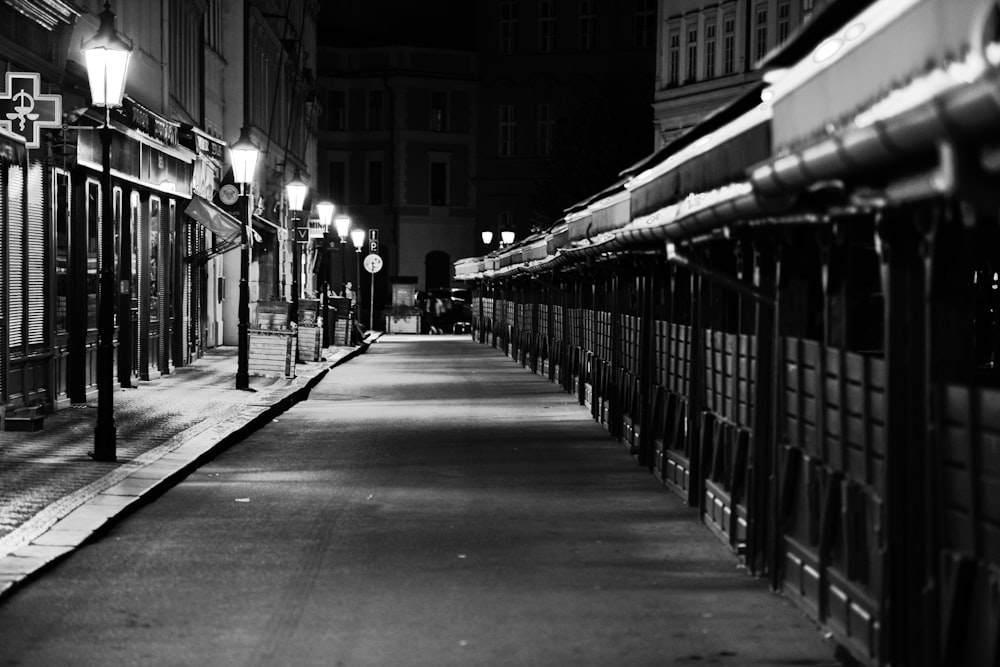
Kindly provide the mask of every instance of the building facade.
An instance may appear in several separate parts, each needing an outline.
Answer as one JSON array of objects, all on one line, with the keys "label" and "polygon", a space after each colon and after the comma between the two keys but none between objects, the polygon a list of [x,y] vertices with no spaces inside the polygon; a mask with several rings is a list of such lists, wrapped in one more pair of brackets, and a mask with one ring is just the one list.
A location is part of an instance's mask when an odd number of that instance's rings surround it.
[{"label": "building facade", "polygon": [[697,124],[706,116],[736,98],[759,80],[761,72],[754,67],[773,50],[787,42],[794,33],[826,4],[825,0],[726,0],[719,2],[700,0],[660,0],[656,62],[656,86],[654,106],[656,129],[656,149],[661,148]]},{"label": "building facade", "polygon": [[477,4],[477,37],[481,56],[480,125],[477,171],[477,227],[468,233],[478,240],[482,231],[493,231],[493,246],[499,242],[501,230],[513,231],[521,239],[533,229],[546,227],[573,204],[615,178],[619,171],[650,152],[652,145],[652,91],[654,79],[657,15],[656,3],[649,0],[494,0]]},{"label": "building facade", "polygon": [[[423,289],[449,287],[454,259],[473,250],[476,198],[471,176],[476,162],[476,120],[477,60],[473,52],[404,46],[369,48],[326,48],[322,52],[321,88],[325,97],[318,150],[320,182],[340,213],[350,214],[354,226],[377,233],[378,250],[386,265],[376,276],[376,298],[380,306],[391,280],[412,283]],[[359,272],[353,246],[340,244],[334,233],[320,262],[321,280],[339,290],[344,280],[362,279],[361,294],[371,293],[368,272]]]},{"label": "building facade", "polygon": [[[261,223],[274,232],[254,249],[254,275],[268,274],[268,283],[285,286],[289,260],[270,262],[270,256],[290,256],[280,242],[286,238],[280,186],[284,178],[272,166],[295,164],[314,171],[315,122],[310,120],[317,3],[246,3],[233,0],[146,0],[115,5],[117,31],[133,47],[123,106],[110,111],[111,211],[102,211],[104,163],[98,129],[106,122],[104,111],[92,106],[81,44],[97,32],[102,1],[12,0],[0,3],[0,59],[8,72],[0,99],[3,219],[0,231],[0,291],[4,303],[0,323],[0,414],[31,407],[45,412],[91,401],[96,395],[97,322],[103,215],[113,217],[116,298],[115,315],[117,381],[124,387],[152,380],[198,358],[208,346],[235,343],[235,307],[239,270],[234,244],[222,242],[225,233],[188,214],[194,198],[211,203],[227,175],[227,145],[236,139],[244,122],[250,124],[265,157],[253,189]],[[295,54],[284,58],[272,51],[246,72],[247,82],[230,86],[233,76],[244,76],[243,34],[265,35]],[[272,103],[266,111],[242,114],[249,101],[265,97]]]}]

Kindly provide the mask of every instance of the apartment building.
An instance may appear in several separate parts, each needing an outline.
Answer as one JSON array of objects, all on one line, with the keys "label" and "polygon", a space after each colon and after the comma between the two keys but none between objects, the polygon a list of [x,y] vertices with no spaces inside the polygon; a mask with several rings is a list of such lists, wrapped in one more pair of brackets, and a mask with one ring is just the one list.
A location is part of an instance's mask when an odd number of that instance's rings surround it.
[{"label": "apartment building", "polygon": [[660,0],[657,38],[656,75],[654,108],[658,149],[695,125],[707,115],[737,97],[760,77],[754,68],[769,52],[783,44],[825,4],[824,0],[725,0],[721,2],[708,2],[704,0]]}]

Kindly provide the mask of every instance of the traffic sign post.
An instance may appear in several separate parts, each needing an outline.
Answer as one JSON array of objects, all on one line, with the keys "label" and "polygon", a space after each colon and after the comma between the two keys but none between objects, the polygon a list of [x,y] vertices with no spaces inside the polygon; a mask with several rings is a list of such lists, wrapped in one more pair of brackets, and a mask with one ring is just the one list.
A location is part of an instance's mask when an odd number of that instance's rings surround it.
[{"label": "traffic sign post", "polygon": [[[374,314],[374,298],[375,274],[382,269],[383,262],[380,256],[372,253],[367,255],[363,261],[364,268],[371,274],[371,285],[370,316],[369,329],[373,330]],[[373,234],[377,230],[371,230]],[[377,241],[371,242],[377,245]]]}]

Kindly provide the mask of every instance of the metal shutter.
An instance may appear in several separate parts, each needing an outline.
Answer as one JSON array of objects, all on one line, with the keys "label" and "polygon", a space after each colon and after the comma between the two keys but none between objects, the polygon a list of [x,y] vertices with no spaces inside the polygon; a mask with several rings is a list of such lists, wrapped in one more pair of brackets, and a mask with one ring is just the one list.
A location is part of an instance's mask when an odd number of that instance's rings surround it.
[{"label": "metal shutter", "polygon": [[8,288],[9,292],[8,315],[9,346],[12,350],[22,348],[24,341],[24,271],[25,267],[24,256],[24,233],[23,198],[24,176],[20,166],[11,166],[8,171],[8,228],[9,232],[8,261],[9,277]]},{"label": "metal shutter", "polygon": [[26,260],[27,290],[26,317],[28,326],[27,333],[29,346],[43,346],[46,341],[46,254],[45,213],[48,193],[44,185],[44,169],[41,163],[34,162],[29,166],[28,177],[28,191],[30,195],[27,199]]}]

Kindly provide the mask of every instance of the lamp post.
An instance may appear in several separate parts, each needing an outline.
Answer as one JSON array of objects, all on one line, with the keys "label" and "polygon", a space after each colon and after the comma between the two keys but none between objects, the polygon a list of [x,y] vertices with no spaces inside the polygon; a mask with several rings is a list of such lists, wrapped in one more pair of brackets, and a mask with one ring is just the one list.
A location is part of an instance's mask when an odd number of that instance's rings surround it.
[{"label": "lamp post", "polygon": [[[316,206],[321,224],[324,233],[323,238],[323,252],[326,252],[326,234],[329,230],[336,207],[332,202],[325,200],[320,202]],[[323,343],[324,347],[330,344],[333,327],[329,311],[329,303],[328,290],[321,282],[322,292],[321,297],[324,317],[323,338]],[[329,269],[324,266],[324,272],[329,276]]]},{"label": "lamp post", "polygon": [[253,179],[259,151],[250,139],[248,127],[244,126],[237,141],[229,147],[235,182],[241,186],[241,209],[242,222],[238,311],[238,340],[236,386],[236,390],[250,390],[248,365],[249,349],[249,272],[252,216],[251,209],[251,192],[249,186]]},{"label": "lamp post", "polygon": [[363,229],[355,228],[351,230],[350,235],[356,254],[356,290],[360,289],[361,282],[360,265],[361,250],[365,239],[365,232]]},{"label": "lamp post", "polygon": [[[333,221],[334,214],[336,210],[335,204],[329,201],[322,201],[316,206],[324,233],[324,253],[328,250],[326,233],[328,233]],[[332,272],[329,267],[333,265],[332,253],[327,256],[330,266],[324,267],[324,273],[329,279],[332,284]]]},{"label": "lamp post", "polygon": [[481,237],[483,244],[489,246],[492,242],[494,233],[490,230],[485,230],[481,232]]},{"label": "lamp post", "polygon": [[110,108],[121,106],[132,48],[115,31],[115,15],[106,1],[104,10],[100,15],[100,25],[96,34],[82,46],[86,62],[93,105],[105,109],[105,123],[100,129],[102,152],[102,205],[100,235],[101,246],[100,265],[97,362],[98,409],[92,458],[102,461],[116,461],[116,429],[113,404],[114,338],[115,313],[114,242],[115,236],[111,187],[111,150],[113,139],[113,131],[110,125]]},{"label": "lamp post", "polygon": [[289,321],[297,322],[299,303],[301,292],[300,284],[302,271],[302,246],[309,242],[308,235],[308,226],[301,225],[301,218],[299,214],[303,211],[304,204],[308,191],[308,187],[301,177],[297,169],[295,175],[286,185],[286,191],[289,209],[292,216],[292,224],[295,243],[293,249],[293,270],[291,310]]},{"label": "lamp post", "polygon": [[[356,258],[356,271],[355,294],[360,293],[361,287],[361,249],[366,237],[365,230],[355,227],[350,231],[350,235],[355,252]],[[355,319],[360,321],[360,299],[358,299],[354,315]]]},{"label": "lamp post", "polygon": [[346,288],[346,244],[351,225],[351,219],[348,215],[343,214],[336,216],[334,222],[341,244],[341,258],[342,278],[341,285]]},{"label": "lamp post", "polygon": [[502,230],[500,234],[501,236],[501,245],[506,246],[510,245],[514,242],[515,236],[515,232],[512,230]]}]

